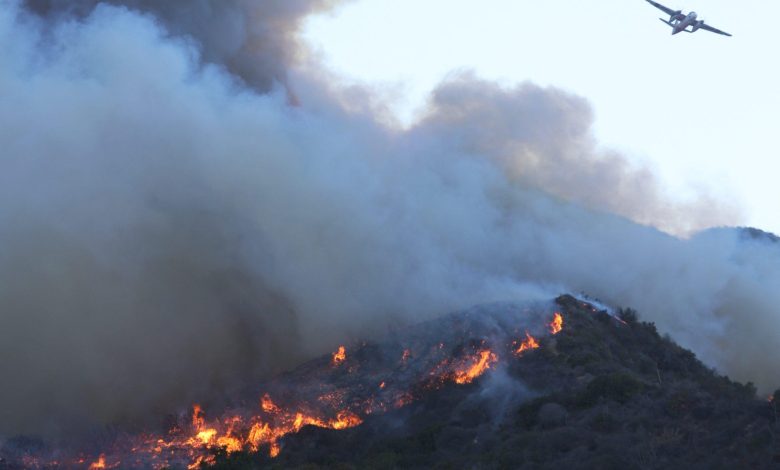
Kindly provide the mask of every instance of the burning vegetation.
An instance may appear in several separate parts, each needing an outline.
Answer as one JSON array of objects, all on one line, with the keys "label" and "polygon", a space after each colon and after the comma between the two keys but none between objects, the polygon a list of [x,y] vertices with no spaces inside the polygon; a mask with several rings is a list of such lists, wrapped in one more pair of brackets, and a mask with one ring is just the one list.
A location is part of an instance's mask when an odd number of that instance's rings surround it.
[{"label": "burning vegetation", "polygon": [[559,312],[555,312],[554,317],[552,321],[548,326],[551,334],[555,335],[562,331],[563,327],[563,316]]},{"label": "burning vegetation", "polygon": [[101,454],[98,458],[98,460],[89,465],[88,469],[90,470],[94,470],[105,469],[107,468],[105,461],[105,456]]},{"label": "burning vegetation", "polygon": [[454,381],[458,384],[465,384],[470,383],[480,376],[494,364],[498,361],[497,355],[486,349],[479,351],[476,356],[469,358],[467,362],[471,362],[471,365],[463,364],[459,367],[457,367],[454,373]]},{"label": "burning vegetation", "polygon": [[[399,348],[395,366],[368,355],[370,348],[366,345],[355,354],[348,356],[346,346],[340,346],[331,355],[328,368],[318,361],[303,366],[307,380],[316,383],[297,384],[283,379],[270,385],[270,390],[262,394],[254,410],[241,408],[230,410],[215,418],[209,418],[200,403],[193,405],[186,422],[176,424],[164,433],[152,433],[118,439],[92,461],[79,456],[66,463],[37,456],[30,466],[37,468],[51,467],[100,469],[109,468],[184,468],[193,469],[214,464],[217,452],[227,455],[239,452],[264,453],[270,458],[277,458],[284,450],[284,441],[287,436],[298,433],[305,427],[335,430],[344,430],[358,426],[369,416],[408,406],[426,394],[452,384],[463,386],[470,384],[498,365],[501,355],[499,349],[511,352],[513,346],[509,340],[485,334],[480,338],[461,338],[449,347],[442,341],[429,342],[413,339]],[[367,376],[380,385],[369,390],[363,385]],[[475,328],[465,327],[463,334],[477,333]],[[536,349],[540,344],[528,334]],[[277,402],[271,395],[285,397]],[[305,390],[302,396],[294,390]],[[469,319],[478,325],[479,319]]]},{"label": "burning vegetation", "polygon": [[332,363],[334,367],[341,365],[346,359],[346,351],[344,346],[339,346],[338,350],[332,354]]},{"label": "burning vegetation", "polygon": [[527,332],[525,334],[525,339],[521,341],[515,352],[516,355],[520,355],[524,352],[530,350],[539,348],[540,346],[537,340]]},{"label": "burning vegetation", "polygon": [[[0,448],[0,470],[28,468],[64,469],[153,468],[257,468],[273,463],[283,468],[309,464],[329,466],[334,462],[353,462],[345,469],[381,466],[375,458],[391,459],[395,468],[428,467],[445,460],[455,467],[480,465],[485,455],[500,455],[504,465],[530,469],[553,461],[561,468],[584,462],[598,466],[584,454],[577,459],[566,454],[579,446],[598,448],[593,436],[620,431],[628,435],[644,434],[650,448],[634,448],[630,440],[624,443],[637,458],[653,460],[649,468],[680,463],[664,459],[665,443],[682,442],[689,431],[681,423],[673,435],[662,434],[663,429],[634,427],[619,423],[615,409],[651,407],[642,395],[656,396],[665,411],[653,411],[653,420],[673,413],[692,423],[719,399],[734,409],[734,403],[768,403],[755,397],[755,390],[717,377],[685,351],[658,336],[653,327],[633,321],[626,323],[572,297],[562,297],[555,313],[500,305],[467,312],[417,326],[377,345],[365,343],[348,348],[342,345],[332,354],[310,362],[263,385],[256,402],[227,409],[213,418],[197,403],[165,431],[119,436],[98,452],[72,454],[44,449],[7,451],[8,445]],[[485,415],[492,405],[478,401],[481,411],[464,411],[465,404],[473,402],[477,390],[496,395],[515,399],[512,415]],[[761,435],[754,418],[735,418],[733,414],[721,424],[722,432],[745,432],[752,440]],[[478,379],[500,368],[513,379],[506,385],[494,385]],[[525,330],[518,340],[518,327],[535,317],[537,337]],[[567,444],[554,449],[545,444],[544,435],[557,429],[561,436],[547,436],[550,442],[560,442],[565,434]],[[720,439],[699,433],[700,445]],[[700,391],[690,390],[691,380],[703,383]],[[634,468],[629,460],[618,460],[621,468]],[[535,399],[522,395],[527,386],[534,391]],[[415,440],[410,442],[398,432],[412,432]],[[327,447],[327,458],[312,449]],[[338,433],[339,439],[324,439],[330,433]],[[406,422],[402,429],[387,423]],[[739,460],[750,467],[755,459]],[[601,411],[592,411],[603,404],[611,404]],[[453,425],[462,430],[444,432]],[[415,429],[429,429],[418,436]]]}]

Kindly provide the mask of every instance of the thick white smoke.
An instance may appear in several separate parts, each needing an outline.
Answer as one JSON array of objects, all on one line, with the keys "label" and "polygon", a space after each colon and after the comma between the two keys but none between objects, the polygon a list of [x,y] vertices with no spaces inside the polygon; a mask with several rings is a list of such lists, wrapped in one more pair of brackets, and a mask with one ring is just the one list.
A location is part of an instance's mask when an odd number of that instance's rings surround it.
[{"label": "thick white smoke", "polygon": [[[226,53],[214,52],[214,38],[200,18],[177,22],[176,14],[147,2],[128,2],[129,7],[87,2],[73,15],[34,1],[34,10],[4,0],[0,16],[0,230],[0,433],[59,431],[68,425],[122,421],[158,413],[242,380],[285,367],[347,339],[480,302],[552,295],[562,289],[587,292],[609,302],[636,307],[651,321],[728,374],[768,387],[777,385],[780,351],[777,305],[780,301],[780,247],[771,240],[744,238],[734,230],[707,231],[685,241],[629,219],[683,231],[731,220],[709,200],[681,206],[663,198],[660,187],[646,170],[634,170],[617,154],[600,151],[590,135],[591,113],[585,101],[561,91],[527,84],[508,90],[466,75],[444,84],[434,93],[428,115],[407,132],[386,128],[359,106],[341,107],[338,92],[313,77],[287,71],[297,45],[292,39],[269,48],[250,46],[265,37],[248,35]],[[242,24],[294,32],[300,16],[329,2],[221,2]],[[290,89],[299,97],[299,105],[291,105]]]}]

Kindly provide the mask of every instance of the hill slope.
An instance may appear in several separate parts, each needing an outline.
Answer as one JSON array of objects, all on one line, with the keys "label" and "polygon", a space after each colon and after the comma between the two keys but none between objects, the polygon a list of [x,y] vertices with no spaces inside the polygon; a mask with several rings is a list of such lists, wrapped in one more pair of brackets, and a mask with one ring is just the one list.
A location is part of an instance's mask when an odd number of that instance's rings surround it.
[{"label": "hill slope", "polygon": [[[754,386],[735,383],[704,366],[691,352],[660,336],[652,324],[638,322],[634,311],[620,311],[623,321],[568,295],[555,300],[567,324],[560,334],[540,338],[540,348],[526,352],[465,386],[450,384],[429,392],[407,406],[367,418],[359,427],[338,431],[309,427],[284,439],[282,454],[273,459],[254,452],[219,456],[217,468],[497,468],[601,468],[628,469],[677,468],[780,468],[780,430],[775,402],[756,397]],[[450,334],[455,324],[461,324],[467,315],[441,320],[440,331]]]},{"label": "hill slope", "polygon": [[166,428],[134,436],[123,433],[79,453],[50,447],[36,440],[13,439],[0,446],[0,470],[86,468],[215,468],[220,469],[303,468],[421,468],[532,469],[547,468],[652,469],[659,468],[780,468],[780,429],[777,406],[780,390],[770,399],[757,397],[754,386],[736,383],[704,366],[691,352],[660,336],[653,324],[640,322],[633,310],[621,310],[614,316],[592,304],[565,294],[552,302],[519,305],[506,303],[485,305],[392,333],[380,341],[343,346],[332,355],[317,358],[262,385],[215,418],[198,407],[171,417]]}]

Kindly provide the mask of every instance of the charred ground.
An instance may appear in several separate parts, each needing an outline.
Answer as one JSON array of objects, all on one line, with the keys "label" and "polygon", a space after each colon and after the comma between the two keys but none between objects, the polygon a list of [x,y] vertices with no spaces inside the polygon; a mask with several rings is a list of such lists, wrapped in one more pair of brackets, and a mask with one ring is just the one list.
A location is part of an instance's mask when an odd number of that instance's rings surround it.
[{"label": "charred ground", "polygon": [[[556,301],[567,323],[560,334],[540,338],[540,347],[507,362],[505,370],[494,370],[465,386],[450,384],[423,394],[406,407],[367,418],[361,426],[341,431],[309,427],[285,438],[283,452],[272,460],[262,453],[240,453],[217,456],[217,469],[266,468],[487,468],[561,468],[642,469],[665,468],[780,468],[780,427],[777,406],[780,392],[772,400],[757,396],[754,386],[737,383],[703,365],[694,354],[659,334],[653,324],[639,321],[634,310],[620,310],[618,319],[570,296],[559,297]],[[438,326],[445,330],[464,319],[449,319]],[[496,386],[495,374],[506,374]],[[364,344],[364,353],[376,347]]]}]

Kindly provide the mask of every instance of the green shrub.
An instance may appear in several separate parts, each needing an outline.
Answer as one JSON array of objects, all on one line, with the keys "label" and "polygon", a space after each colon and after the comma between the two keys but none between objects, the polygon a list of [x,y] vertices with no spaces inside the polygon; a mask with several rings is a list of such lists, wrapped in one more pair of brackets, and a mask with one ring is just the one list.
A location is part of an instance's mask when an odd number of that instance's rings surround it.
[{"label": "green shrub", "polygon": [[639,316],[637,311],[631,308],[620,308],[618,311],[618,318],[629,324],[635,324],[638,322]]}]

